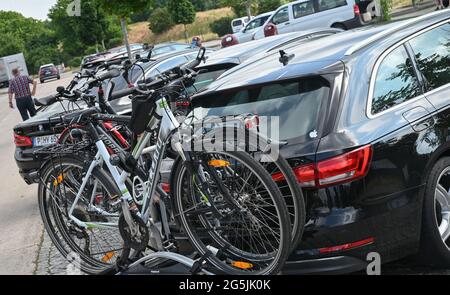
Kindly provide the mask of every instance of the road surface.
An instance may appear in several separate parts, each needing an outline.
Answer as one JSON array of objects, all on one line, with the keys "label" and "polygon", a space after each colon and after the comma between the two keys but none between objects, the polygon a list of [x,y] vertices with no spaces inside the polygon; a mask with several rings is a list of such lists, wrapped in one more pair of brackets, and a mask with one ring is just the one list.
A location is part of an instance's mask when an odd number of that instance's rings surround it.
[{"label": "road surface", "polygon": [[[14,160],[14,146],[12,128],[22,120],[17,109],[11,110],[8,106],[8,97],[3,88],[0,94],[0,138],[0,186],[0,275],[9,274],[27,274],[44,273],[44,268],[48,270],[47,264],[44,267],[43,259],[46,253],[41,254],[41,262],[38,258],[41,247],[49,239],[44,239],[43,230],[37,203],[37,185],[27,185],[20,176]],[[63,74],[61,80],[51,81],[38,85],[37,92],[37,97],[42,97],[54,93],[57,86],[67,84],[71,79],[71,74]]]}]

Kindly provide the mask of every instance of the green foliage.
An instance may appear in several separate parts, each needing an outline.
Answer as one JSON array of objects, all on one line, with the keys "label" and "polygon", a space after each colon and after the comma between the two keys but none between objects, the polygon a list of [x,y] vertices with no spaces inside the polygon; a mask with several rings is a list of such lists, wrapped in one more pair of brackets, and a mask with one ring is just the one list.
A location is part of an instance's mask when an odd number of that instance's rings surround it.
[{"label": "green foliage", "polygon": [[122,18],[131,16],[134,13],[139,13],[144,10],[149,9],[153,6],[153,1],[149,0],[98,0],[103,8],[107,13],[115,15]]},{"label": "green foliage", "polygon": [[185,25],[193,23],[195,19],[196,13],[195,9],[192,3],[188,0],[169,0],[167,4],[168,11],[169,11],[175,24],[183,24]]},{"label": "green foliage", "polygon": [[28,69],[30,73],[36,73],[41,63],[48,63],[53,62],[58,64],[61,60],[61,54],[58,49],[58,45],[57,40],[53,32],[49,30],[46,23],[29,18],[26,18],[20,14],[15,12],[10,12],[0,11],[0,37],[2,41],[0,44],[0,56],[10,55],[22,52],[25,57]]},{"label": "green foliage", "polygon": [[72,59],[68,62],[68,65],[71,67],[80,67],[82,59],[81,57],[76,57]]},{"label": "green foliage", "polygon": [[120,36],[120,27],[118,24],[118,19],[112,16],[107,15],[102,9],[99,1],[104,0],[87,0],[81,1],[81,16],[75,17],[67,15],[66,8],[72,0],[58,0],[56,4],[51,9],[48,16],[51,20],[51,25],[58,39],[62,43],[62,47],[65,53],[72,56],[83,54],[88,47],[95,46],[101,48],[103,43],[107,40]]},{"label": "green foliage", "polygon": [[391,20],[391,16],[390,14],[392,7],[392,0],[380,0],[380,3],[382,12],[382,16],[384,21],[388,21]]},{"label": "green foliage", "polygon": [[159,34],[167,31],[172,28],[175,24],[170,13],[167,8],[156,8],[152,13],[149,19],[149,29],[154,33]]},{"label": "green foliage", "polygon": [[211,31],[219,36],[224,36],[224,35],[232,33],[231,24],[233,17],[225,17],[215,21],[210,24]]},{"label": "green foliage", "polygon": [[259,1],[258,2],[258,14],[260,14],[268,12],[275,10],[287,2],[283,0],[261,0]]},{"label": "green foliage", "polygon": [[252,15],[256,16],[256,15],[272,11],[289,2],[288,0],[221,0],[221,5],[226,6],[230,6],[238,17],[242,17],[247,16],[247,7],[249,4],[251,11]]},{"label": "green foliage", "polygon": [[219,8],[220,6],[220,5],[219,1],[215,0],[190,0],[190,1],[194,6],[196,11],[204,11]]}]

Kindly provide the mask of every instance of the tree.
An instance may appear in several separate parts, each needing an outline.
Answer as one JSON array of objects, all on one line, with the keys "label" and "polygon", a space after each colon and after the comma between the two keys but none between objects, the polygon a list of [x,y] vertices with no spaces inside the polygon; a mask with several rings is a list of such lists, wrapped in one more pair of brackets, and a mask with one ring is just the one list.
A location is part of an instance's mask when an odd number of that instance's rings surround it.
[{"label": "tree", "polygon": [[170,13],[175,24],[183,24],[184,26],[185,36],[186,40],[188,39],[187,28],[186,26],[194,22],[196,16],[196,12],[194,7],[192,3],[188,0],[168,0],[168,9]]},{"label": "tree", "polygon": [[81,2],[81,15],[78,17],[68,16],[66,9],[71,0],[58,0],[56,4],[50,9],[49,17],[51,20],[51,27],[55,32],[57,37],[62,43],[65,52],[72,56],[76,56],[83,52],[89,47],[95,46],[98,50],[100,46],[104,51],[106,47],[105,40],[115,39],[120,33],[120,28],[112,24],[118,20],[107,15],[101,7],[99,0],[85,0]]},{"label": "tree", "polygon": [[231,34],[232,32],[231,26],[230,25],[233,19],[233,17],[223,17],[225,18],[221,18],[211,23],[210,26],[211,31],[216,34],[220,37],[225,35],[227,34]]},{"label": "tree", "polygon": [[222,0],[222,5],[229,6],[233,9],[234,13],[239,17],[248,16],[252,14],[252,11],[257,11],[258,1],[256,0]]},{"label": "tree", "polygon": [[158,34],[162,33],[168,30],[174,26],[174,22],[170,13],[167,8],[163,7],[165,8],[158,8],[154,10],[150,16],[149,21],[149,28],[153,33]]},{"label": "tree", "polygon": [[262,0],[258,1],[258,14],[260,14],[276,10],[278,8],[284,4],[285,4],[286,1],[282,0]]},{"label": "tree", "polygon": [[137,13],[143,10],[148,9],[152,4],[153,6],[153,1],[149,0],[99,0],[102,6],[105,11],[117,16],[120,18],[121,25],[125,44],[128,52],[129,58],[131,58],[131,50],[129,45],[128,34],[126,24],[126,19],[132,15],[133,13]]},{"label": "tree", "polygon": [[2,41],[0,44],[0,56],[10,55],[22,52],[24,54],[28,69],[32,73],[36,73],[40,65],[47,63],[56,63],[61,62],[61,54],[58,48],[58,43],[53,32],[49,29],[45,23],[31,18],[25,18],[21,13],[0,11],[0,37]]}]

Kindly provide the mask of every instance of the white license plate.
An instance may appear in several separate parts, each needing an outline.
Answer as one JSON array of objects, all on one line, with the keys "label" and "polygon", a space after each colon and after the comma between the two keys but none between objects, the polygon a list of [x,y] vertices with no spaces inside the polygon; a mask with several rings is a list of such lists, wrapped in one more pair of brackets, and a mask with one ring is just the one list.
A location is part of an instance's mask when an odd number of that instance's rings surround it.
[{"label": "white license plate", "polygon": [[47,136],[42,136],[33,138],[33,146],[37,147],[41,146],[45,146],[50,145],[57,143],[59,136],[60,135],[49,135]]}]

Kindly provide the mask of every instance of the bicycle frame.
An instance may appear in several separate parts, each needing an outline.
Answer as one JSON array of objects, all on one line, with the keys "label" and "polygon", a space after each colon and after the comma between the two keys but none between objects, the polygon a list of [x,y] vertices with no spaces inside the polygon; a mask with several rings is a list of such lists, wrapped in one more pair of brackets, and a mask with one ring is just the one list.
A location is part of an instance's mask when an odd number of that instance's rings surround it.
[{"label": "bicycle frame", "polygon": [[[150,212],[149,208],[155,194],[159,179],[159,171],[167,143],[172,134],[177,131],[180,125],[174,116],[165,97],[162,95],[156,103],[155,114],[149,122],[147,130],[154,130],[159,125],[158,140],[152,156],[152,164],[149,173],[148,184],[144,193],[143,200],[143,205],[140,212],[140,216],[147,225],[150,218]],[[131,224],[130,206],[133,202],[133,198],[125,184],[130,175],[127,171],[120,172],[118,168],[111,163],[111,156],[105,144],[91,124],[91,135],[97,139],[95,143],[98,151],[85,176],[83,177],[81,186],[69,211],[69,218],[79,226],[85,228],[106,228],[117,227],[118,223],[92,222],[85,222],[78,219],[73,214],[77,204],[80,200],[84,191],[95,168],[105,164],[121,193],[122,208],[127,222]],[[144,149],[150,141],[151,137],[151,133],[146,131],[141,137],[132,153],[132,155],[137,161],[143,153]],[[184,158],[181,143],[175,143],[176,149]],[[163,216],[163,225],[168,223],[166,216]],[[165,215],[165,210],[161,209],[163,215]],[[168,226],[164,226],[165,230],[168,230]],[[164,205],[162,201],[159,205]],[[116,215],[106,215],[110,217]]]}]

